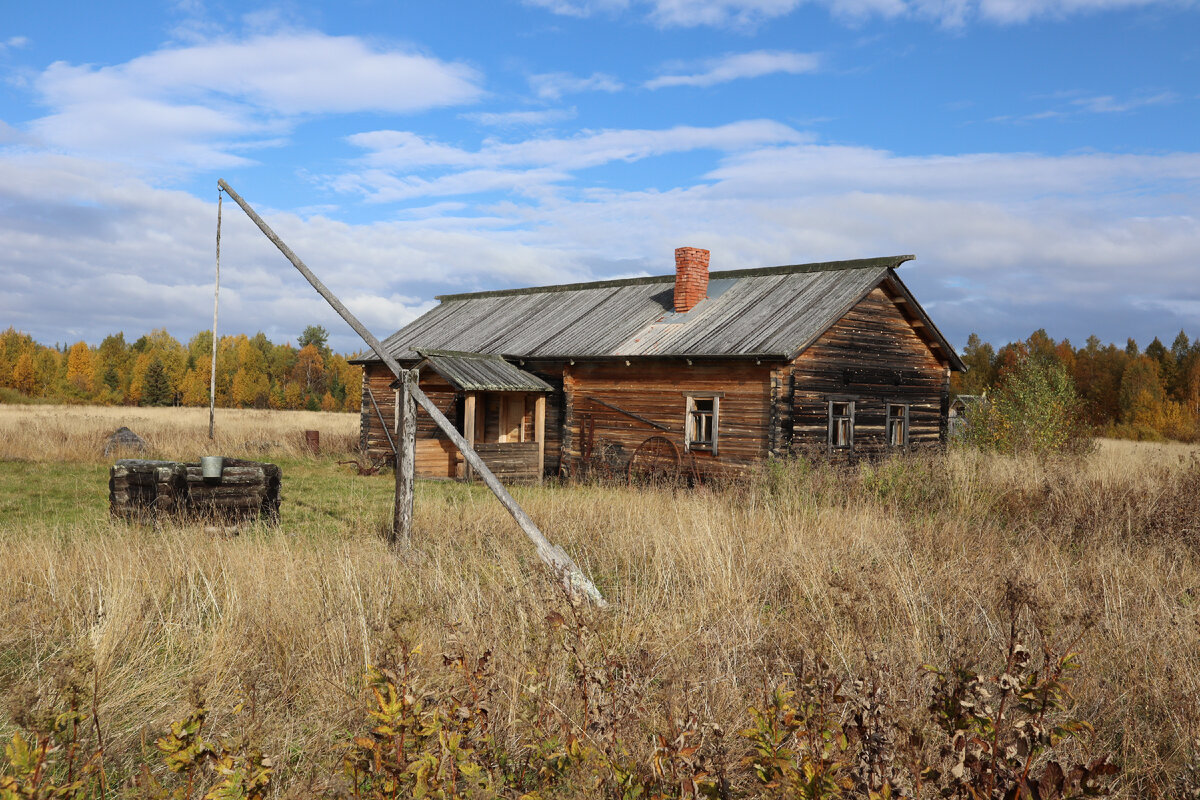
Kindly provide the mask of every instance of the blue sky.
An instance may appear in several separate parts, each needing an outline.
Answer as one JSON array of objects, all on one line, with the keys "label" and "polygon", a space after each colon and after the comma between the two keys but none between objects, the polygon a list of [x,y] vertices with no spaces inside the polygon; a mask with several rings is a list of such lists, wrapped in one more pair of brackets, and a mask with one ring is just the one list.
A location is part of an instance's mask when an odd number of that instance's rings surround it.
[{"label": "blue sky", "polygon": [[[499,0],[491,2],[178,3],[4,3],[0,32],[0,319],[48,343],[165,327],[181,340],[210,325],[217,178],[226,178],[381,338],[429,307],[438,293],[671,272],[675,246],[709,247],[714,270],[915,252],[900,273],[955,345],[975,330],[995,343],[1023,337],[1039,326],[1078,343],[1094,332],[1106,341],[1200,333],[1200,3],[1187,0]],[[339,350],[358,349],[353,335],[234,206],[226,204],[222,257],[222,329],[288,340],[312,322],[328,327]]]}]

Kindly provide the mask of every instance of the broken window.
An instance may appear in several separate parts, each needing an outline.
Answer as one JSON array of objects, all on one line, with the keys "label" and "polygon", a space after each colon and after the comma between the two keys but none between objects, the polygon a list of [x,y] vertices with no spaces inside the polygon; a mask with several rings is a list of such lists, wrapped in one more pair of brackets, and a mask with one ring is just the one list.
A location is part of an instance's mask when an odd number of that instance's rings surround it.
[{"label": "broken window", "polygon": [[909,406],[905,404],[888,404],[887,409],[886,431],[888,446],[894,448],[904,448],[908,446],[909,440]]},{"label": "broken window", "polygon": [[828,408],[828,444],[831,449],[853,449],[854,423],[854,401],[829,401]]},{"label": "broken window", "polygon": [[689,450],[695,449],[710,450],[715,454],[717,450],[717,432],[719,416],[719,396],[687,396],[685,448]]}]

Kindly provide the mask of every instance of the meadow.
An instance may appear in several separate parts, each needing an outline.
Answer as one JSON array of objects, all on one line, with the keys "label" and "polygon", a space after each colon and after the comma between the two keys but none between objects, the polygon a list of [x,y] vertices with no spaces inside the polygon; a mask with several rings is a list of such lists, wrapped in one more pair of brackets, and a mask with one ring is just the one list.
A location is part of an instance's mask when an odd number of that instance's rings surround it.
[{"label": "meadow", "polygon": [[[34,710],[61,706],[66,686],[83,687],[87,749],[102,743],[107,786],[127,785],[140,769],[170,784],[155,741],[206,697],[205,731],[230,743],[231,763],[268,765],[262,796],[360,795],[381,742],[395,744],[367,714],[398,688],[400,709],[461,738],[412,730],[434,752],[431,768],[445,796],[796,796],[865,796],[885,781],[911,796],[968,796],[964,781],[982,769],[978,743],[1012,742],[1012,761],[1045,778],[1054,763],[1116,766],[1098,785],[1118,797],[1191,797],[1200,784],[1200,451],[1194,446],[1104,441],[1088,456],[1068,459],[1005,457],[961,450],[843,468],[795,462],[769,464],[757,475],[721,486],[556,485],[514,488],[513,493],[552,540],[566,549],[614,604],[604,611],[574,606],[561,595],[506,512],[477,484],[419,482],[412,548],[390,549],[383,536],[391,514],[391,475],[361,477],[339,464],[357,442],[357,416],[311,412],[217,412],[220,453],[275,461],[284,472],[282,522],[220,537],[188,524],[133,525],[109,521],[104,437],[122,423],[150,440],[153,456],[189,460],[209,451],[206,410],[0,406],[0,695],[0,737],[37,726]],[[1023,728],[980,697],[1006,698],[1005,675],[1035,687]],[[304,429],[322,430],[323,456],[303,452]],[[832,777],[822,794],[801,791],[809,773]],[[246,761],[250,742],[270,761]]]}]

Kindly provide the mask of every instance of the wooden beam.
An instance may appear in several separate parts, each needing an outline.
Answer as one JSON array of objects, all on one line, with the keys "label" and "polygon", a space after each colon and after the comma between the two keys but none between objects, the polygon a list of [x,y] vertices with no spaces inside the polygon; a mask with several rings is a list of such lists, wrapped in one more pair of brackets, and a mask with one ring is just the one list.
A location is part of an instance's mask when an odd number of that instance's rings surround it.
[{"label": "wooden beam", "polygon": [[396,445],[393,439],[387,423],[382,416],[381,411],[370,388],[368,376],[364,372],[363,379],[363,388],[366,392],[374,408],[388,442],[389,446],[392,450],[394,455],[397,453]]},{"label": "wooden beam", "polygon": [[[477,392],[466,392],[464,400],[464,437],[469,446],[474,447],[476,434],[476,418]],[[468,481],[473,477],[470,465],[464,461],[464,478]]]},{"label": "wooden beam", "polygon": [[[446,417],[417,385],[411,385],[411,394],[442,431],[463,454],[468,463],[479,473],[483,481],[512,516],[535,547],[536,554],[554,571],[568,593],[587,600],[600,607],[609,605],[604,597],[562,548],[550,542]],[[379,341],[336,297],[243,199],[221,178],[217,183],[243,210],[264,234],[369,346],[396,377],[400,378],[404,370]]]},{"label": "wooden beam", "polygon": [[597,398],[589,397],[582,398],[605,407],[643,423],[660,430],[671,432],[671,428],[665,425],[658,423],[647,418],[626,410]]},{"label": "wooden beam", "polygon": [[538,483],[543,481],[545,462],[545,434],[546,400],[545,394],[538,394],[535,399],[534,418],[534,438],[538,445]]},{"label": "wooden beam", "polygon": [[416,416],[416,406],[412,390],[417,385],[418,375],[416,369],[404,373],[400,394],[400,421],[396,432],[399,445],[396,454],[394,517],[390,543],[411,545],[411,530],[413,514]]}]

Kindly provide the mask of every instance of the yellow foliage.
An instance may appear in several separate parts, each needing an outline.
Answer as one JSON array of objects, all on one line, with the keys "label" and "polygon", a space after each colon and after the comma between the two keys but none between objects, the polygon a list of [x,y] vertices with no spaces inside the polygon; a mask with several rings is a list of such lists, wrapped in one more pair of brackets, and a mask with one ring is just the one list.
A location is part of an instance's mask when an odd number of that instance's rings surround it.
[{"label": "yellow foliage", "polygon": [[90,393],[93,388],[93,374],[95,370],[94,354],[85,342],[81,341],[73,345],[68,352],[67,371],[67,380],[70,384],[81,392]]},{"label": "yellow foliage", "polygon": [[34,361],[31,353],[27,351],[20,354],[13,369],[12,384],[19,392],[28,396],[33,396],[37,388],[37,377],[35,372]]}]

